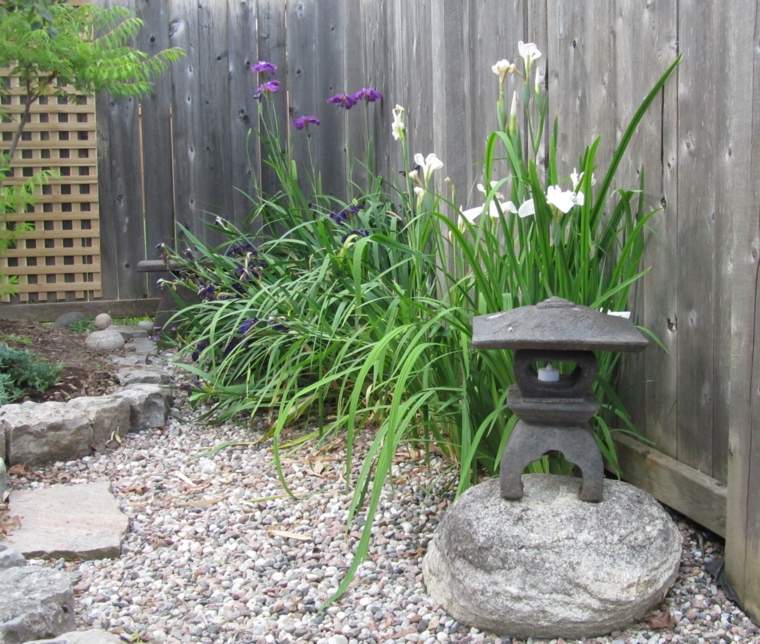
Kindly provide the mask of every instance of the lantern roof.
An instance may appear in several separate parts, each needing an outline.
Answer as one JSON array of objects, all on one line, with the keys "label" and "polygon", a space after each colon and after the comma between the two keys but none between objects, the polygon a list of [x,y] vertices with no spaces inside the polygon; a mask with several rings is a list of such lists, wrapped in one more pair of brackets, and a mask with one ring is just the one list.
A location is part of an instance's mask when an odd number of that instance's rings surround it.
[{"label": "lantern roof", "polygon": [[558,297],[552,297],[538,304],[516,308],[505,312],[476,316],[473,321],[472,345],[479,349],[500,348],[519,349],[625,351],[630,352],[643,350],[648,344],[646,337],[628,320],[622,317],[610,315],[588,307],[576,304]]}]

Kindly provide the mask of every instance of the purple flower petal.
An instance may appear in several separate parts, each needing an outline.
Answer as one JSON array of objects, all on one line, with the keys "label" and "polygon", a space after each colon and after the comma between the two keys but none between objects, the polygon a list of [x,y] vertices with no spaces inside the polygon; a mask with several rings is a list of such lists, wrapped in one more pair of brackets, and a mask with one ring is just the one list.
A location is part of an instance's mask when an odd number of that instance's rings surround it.
[{"label": "purple flower petal", "polygon": [[277,79],[273,79],[262,84],[257,88],[254,94],[254,98],[259,99],[266,93],[277,93],[280,89],[280,83]]},{"label": "purple flower petal", "polygon": [[304,116],[297,117],[292,120],[293,124],[296,129],[301,130],[305,128],[309,125],[320,126],[320,119],[313,115],[302,115]]},{"label": "purple flower petal", "polygon": [[273,74],[277,72],[277,66],[273,63],[266,61],[261,60],[252,65],[251,66],[252,71],[258,73],[269,74]]}]

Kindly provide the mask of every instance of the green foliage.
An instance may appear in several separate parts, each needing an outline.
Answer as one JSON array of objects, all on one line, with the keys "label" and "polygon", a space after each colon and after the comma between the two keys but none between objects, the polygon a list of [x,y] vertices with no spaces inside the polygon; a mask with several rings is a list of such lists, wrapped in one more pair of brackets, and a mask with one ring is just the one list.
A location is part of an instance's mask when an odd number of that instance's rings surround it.
[{"label": "green foliage", "polygon": [[[7,153],[0,154],[0,254],[4,253],[29,226],[24,223],[13,226],[6,220],[6,216],[25,212],[34,202],[40,187],[56,175],[44,170],[19,185],[6,182],[10,166],[33,104],[43,95],[63,96],[71,99],[104,91],[116,97],[139,96],[150,92],[153,81],[184,53],[179,48],[168,49],[151,56],[128,45],[142,27],[142,21],[124,7],[103,8],[93,5],[76,7],[57,0],[10,0],[0,4],[0,68],[9,68],[11,75],[18,76],[25,91],[21,113],[0,109],[0,118],[6,121],[16,119],[18,126]],[[13,291],[13,283],[0,275],[0,296]],[[0,97],[7,91],[5,85],[0,82]]]},{"label": "green foliage", "polygon": [[51,363],[40,359],[31,351],[12,348],[0,342],[0,405],[12,402],[27,394],[42,393],[55,384],[60,374],[62,368],[60,364]]},{"label": "green foliage", "polygon": [[[192,399],[210,404],[213,416],[222,419],[268,411],[274,420],[270,430],[278,475],[288,489],[280,462],[282,449],[343,435],[346,445],[345,477],[354,491],[348,522],[364,511],[363,529],[353,563],[335,596],[343,593],[368,549],[374,516],[398,446],[406,442],[444,454],[459,464],[458,493],[482,476],[494,474],[516,419],[505,406],[506,391],[514,381],[510,351],[471,351],[471,317],[534,303],[554,295],[607,311],[626,309],[631,289],[640,276],[648,222],[656,211],[646,208],[642,184],[633,189],[611,190],[619,162],[643,115],[679,62],[668,68],[644,100],[621,139],[597,189],[594,184],[598,140],[587,147],[577,163],[583,178],[558,174],[557,124],[546,144],[546,97],[528,82],[518,89],[523,115],[504,111],[507,76],[500,78],[499,129],[488,138],[483,172],[484,204],[462,212],[456,207],[452,192],[444,196],[434,189],[437,158],[416,156],[414,172],[403,135],[401,142],[408,169],[395,187],[376,177],[350,204],[320,193],[316,172],[308,194],[300,184],[294,162],[279,146],[274,125],[261,132],[269,166],[279,178],[281,190],[273,195],[253,194],[253,216],[263,224],[264,240],[256,248],[245,232],[218,218],[215,225],[228,239],[220,248],[210,248],[185,230],[191,250],[181,254],[168,252],[179,267],[168,289],[181,285],[198,291],[205,301],[182,309],[175,318],[183,351],[195,363],[186,367],[203,381]],[[611,469],[617,470],[613,431],[634,431],[628,414],[615,392],[615,356],[601,353],[597,392],[603,411],[593,420],[596,439]],[[533,471],[567,472],[570,465],[560,458],[546,456],[530,466]],[[287,434],[296,421],[303,421],[306,433]],[[361,464],[356,474],[354,462],[362,433]],[[557,191],[571,204],[557,206]],[[547,151],[546,164],[538,161],[541,150]],[[531,78],[529,62],[522,77]]]}]

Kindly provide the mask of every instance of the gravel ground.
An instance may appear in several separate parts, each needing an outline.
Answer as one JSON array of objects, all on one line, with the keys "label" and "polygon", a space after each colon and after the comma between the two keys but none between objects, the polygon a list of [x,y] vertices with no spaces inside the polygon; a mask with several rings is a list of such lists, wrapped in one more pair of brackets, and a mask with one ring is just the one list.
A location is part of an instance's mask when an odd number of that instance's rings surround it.
[{"label": "gravel ground", "polygon": [[[295,453],[283,464],[297,501],[285,495],[276,477],[268,444],[242,445],[210,454],[208,449],[221,443],[251,442],[261,434],[230,425],[210,427],[198,422],[182,400],[182,393],[167,429],[131,435],[120,449],[77,461],[54,465],[10,480],[14,488],[109,478],[131,524],[120,559],[78,563],[51,563],[77,572],[76,611],[82,627],[101,627],[134,642],[319,642],[325,644],[359,642],[519,642],[495,638],[455,622],[426,596],[421,573],[422,556],[439,518],[450,501],[454,471],[440,460],[426,467],[415,453],[402,452],[394,468],[394,485],[384,496],[368,561],[363,564],[348,595],[321,614],[318,609],[336,587],[349,562],[359,531],[345,532],[345,517],[350,499],[342,482],[342,447],[333,444],[319,452]],[[723,553],[721,543],[677,516],[685,542],[680,575],[663,606],[627,631],[583,641],[621,643],[694,642],[760,642],[760,630],[717,588],[704,564]]]}]

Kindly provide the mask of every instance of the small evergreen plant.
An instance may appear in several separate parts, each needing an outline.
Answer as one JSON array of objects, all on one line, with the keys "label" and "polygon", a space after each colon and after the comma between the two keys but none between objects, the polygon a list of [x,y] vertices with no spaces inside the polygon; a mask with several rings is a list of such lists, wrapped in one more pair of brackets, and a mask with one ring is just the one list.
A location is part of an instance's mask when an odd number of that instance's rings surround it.
[{"label": "small evergreen plant", "polygon": [[[21,108],[12,110],[0,108],[0,121],[16,122],[17,126],[7,151],[0,153],[0,254],[5,252],[19,233],[28,230],[28,226],[8,226],[5,217],[24,211],[35,201],[35,192],[54,175],[45,169],[23,183],[11,183],[8,179],[11,169],[11,163],[29,118],[32,107],[42,96],[51,95],[69,97],[92,95],[104,91],[116,97],[139,96],[149,93],[155,79],[185,53],[179,48],[170,48],[151,56],[129,45],[144,24],[130,10],[122,7],[105,8],[92,5],[74,6],[60,0],[7,0],[0,5],[0,69],[5,69],[4,74],[18,77],[24,90]],[[7,280],[0,281],[0,294],[7,293],[12,286]],[[8,91],[7,82],[0,84],[0,97]]]}]

